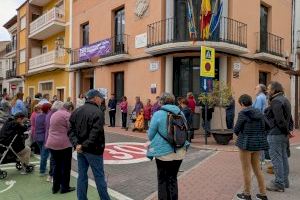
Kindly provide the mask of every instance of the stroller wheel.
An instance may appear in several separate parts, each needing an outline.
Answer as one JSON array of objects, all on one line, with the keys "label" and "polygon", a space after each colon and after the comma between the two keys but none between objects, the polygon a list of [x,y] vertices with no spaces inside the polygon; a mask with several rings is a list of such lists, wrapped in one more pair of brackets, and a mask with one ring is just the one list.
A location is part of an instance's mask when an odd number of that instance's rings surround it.
[{"label": "stroller wheel", "polygon": [[0,171],[0,179],[5,179],[7,176],[7,172],[5,171]]},{"label": "stroller wheel", "polygon": [[26,167],[26,171],[27,173],[31,173],[34,169],[34,166],[32,165],[30,165]]},{"label": "stroller wheel", "polygon": [[20,169],[21,171],[23,167],[21,163],[21,162],[17,162],[16,165],[16,169],[20,171]]}]

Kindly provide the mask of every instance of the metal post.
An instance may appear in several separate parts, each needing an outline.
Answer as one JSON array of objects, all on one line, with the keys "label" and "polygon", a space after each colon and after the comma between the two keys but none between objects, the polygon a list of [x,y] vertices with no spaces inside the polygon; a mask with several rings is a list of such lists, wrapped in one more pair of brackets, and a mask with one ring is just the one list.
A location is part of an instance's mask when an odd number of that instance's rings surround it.
[{"label": "metal post", "polygon": [[[206,100],[205,107],[205,142],[206,146],[208,142],[207,140],[208,134],[208,122],[207,117],[208,107],[208,103]],[[205,95],[207,96],[207,92]]]}]

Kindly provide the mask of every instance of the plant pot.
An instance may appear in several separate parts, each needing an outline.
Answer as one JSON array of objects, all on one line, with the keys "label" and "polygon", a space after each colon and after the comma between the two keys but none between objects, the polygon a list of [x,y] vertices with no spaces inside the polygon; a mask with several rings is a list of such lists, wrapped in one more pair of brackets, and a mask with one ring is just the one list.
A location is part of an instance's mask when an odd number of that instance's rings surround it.
[{"label": "plant pot", "polygon": [[229,129],[225,129],[223,130],[219,129],[216,129],[208,131],[213,135],[214,138],[218,145],[219,144],[224,145],[228,145],[229,143],[233,138],[233,131]]}]

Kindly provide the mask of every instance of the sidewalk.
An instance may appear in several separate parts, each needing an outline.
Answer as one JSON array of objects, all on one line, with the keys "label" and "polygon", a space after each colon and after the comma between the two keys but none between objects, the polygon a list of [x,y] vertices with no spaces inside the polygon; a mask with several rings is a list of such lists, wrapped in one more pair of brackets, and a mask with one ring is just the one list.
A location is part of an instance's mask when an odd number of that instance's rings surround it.
[{"label": "sidewalk", "polygon": [[[194,167],[179,178],[179,199],[190,200],[230,200],[235,199],[235,194],[241,191],[241,186],[243,185],[242,174],[239,157],[238,150],[235,146],[232,140],[229,145],[217,145],[212,136],[208,140],[208,145],[205,144],[203,135],[197,135],[193,141],[192,146],[201,149],[211,149],[216,151],[216,153]],[[296,182],[300,177],[300,162],[296,158],[300,156],[300,150],[297,150],[294,146],[292,157],[290,162],[291,174],[291,188],[281,195],[277,193],[270,193],[269,195],[271,200],[281,200],[285,199],[294,200],[299,199],[299,191],[295,189],[300,187],[300,181]],[[112,132],[140,138],[147,138],[146,133],[139,133],[130,131],[126,131],[117,127],[115,128],[105,128],[106,132]],[[300,130],[295,131],[296,137],[291,139],[291,145],[300,145]],[[155,193],[146,199],[148,200],[157,200],[157,194]],[[266,174],[266,181],[270,180],[272,177]],[[255,182],[253,187],[257,187]]]}]

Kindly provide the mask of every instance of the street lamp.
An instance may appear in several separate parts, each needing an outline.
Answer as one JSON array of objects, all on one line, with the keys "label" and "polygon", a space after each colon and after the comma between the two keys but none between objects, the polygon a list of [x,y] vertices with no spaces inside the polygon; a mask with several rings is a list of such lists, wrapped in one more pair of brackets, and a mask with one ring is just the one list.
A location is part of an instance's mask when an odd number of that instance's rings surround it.
[{"label": "street lamp", "polygon": [[62,37],[57,37],[57,39],[55,41],[56,47],[62,49],[66,50],[67,53],[70,54],[72,53],[72,49],[70,48],[68,48],[64,47],[64,38]]}]

